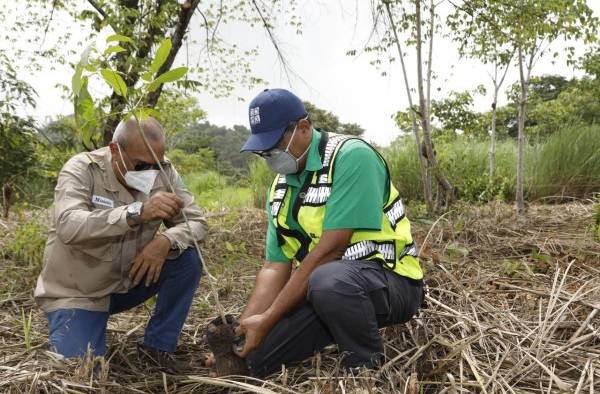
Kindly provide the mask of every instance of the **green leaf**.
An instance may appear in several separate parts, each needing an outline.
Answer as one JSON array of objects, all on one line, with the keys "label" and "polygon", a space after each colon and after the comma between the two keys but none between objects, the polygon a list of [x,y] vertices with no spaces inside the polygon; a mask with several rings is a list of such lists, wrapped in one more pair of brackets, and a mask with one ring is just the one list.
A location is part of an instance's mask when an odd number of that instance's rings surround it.
[{"label": "green leaf", "polygon": [[93,48],[94,48],[93,44],[91,44],[87,46],[82,53],[79,64],[84,67],[88,65],[89,61],[89,55]]},{"label": "green leaf", "polygon": [[106,56],[107,56],[114,53],[119,53],[127,50],[119,45],[114,45],[116,46],[111,46],[105,49],[104,54]]},{"label": "green leaf", "polygon": [[152,108],[141,108],[136,112],[136,116],[137,116],[142,119],[145,119],[151,116],[157,119],[161,119],[161,114],[156,110]]},{"label": "green leaf", "polygon": [[147,88],[148,92],[152,92],[156,90],[161,84],[168,82],[172,82],[177,80],[181,78],[187,73],[188,69],[187,67],[179,67],[168,71],[161,75],[149,84],[148,84]]},{"label": "green leaf", "polygon": [[171,40],[168,38],[162,41],[159,46],[156,53],[155,57],[152,62],[150,68],[153,74],[157,73],[160,68],[166,60],[171,50],[172,45]]},{"label": "green leaf", "polygon": [[151,71],[147,71],[143,73],[141,77],[143,81],[150,82],[152,79],[153,73]]},{"label": "green leaf", "polygon": [[73,101],[74,107],[75,123],[78,125],[83,122],[84,113],[87,105],[91,102],[93,107],[93,101],[87,89],[88,79],[87,77],[82,77],[80,83],[79,94],[75,96]]},{"label": "green leaf", "polygon": [[124,81],[120,75],[116,71],[109,69],[104,68],[100,70],[101,75],[105,81],[109,84],[116,94],[123,97],[127,97],[127,87]]},{"label": "green leaf", "polygon": [[89,93],[87,87],[88,81],[88,77],[82,77],[81,84],[80,93],[74,100],[75,121],[83,143],[87,146],[92,146],[94,133],[96,133],[98,129],[98,119],[94,105],[93,99]]},{"label": "green leaf", "polygon": [[78,96],[81,89],[81,79],[83,70],[83,66],[79,63],[76,67],[75,72],[73,75],[72,80],[72,88],[73,94],[74,96]]},{"label": "green leaf", "polygon": [[133,45],[133,40],[130,38],[126,36],[118,34],[113,34],[115,35],[108,36],[106,40],[107,43],[116,41],[119,42],[125,42],[132,43]]}]

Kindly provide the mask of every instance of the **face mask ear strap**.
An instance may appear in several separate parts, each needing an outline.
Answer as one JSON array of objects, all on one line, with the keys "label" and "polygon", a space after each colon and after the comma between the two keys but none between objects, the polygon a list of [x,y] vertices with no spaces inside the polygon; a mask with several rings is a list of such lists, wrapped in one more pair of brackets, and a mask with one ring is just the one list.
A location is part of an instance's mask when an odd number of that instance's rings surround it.
[{"label": "face mask ear strap", "polygon": [[295,134],[297,127],[297,123],[296,125],[293,132],[291,137],[284,151],[287,152],[288,152],[292,142],[295,135]]},{"label": "face mask ear strap", "polygon": [[[116,144],[118,149],[119,155],[122,163],[125,170],[127,170],[127,167],[125,163],[123,158],[122,153],[120,146],[121,145],[117,142]],[[117,162],[117,168],[122,177],[125,178],[125,176],[123,172],[121,170]]]},{"label": "face mask ear strap", "polygon": [[[297,130],[298,125],[301,120],[307,120],[308,118],[308,114],[307,116],[297,121],[293,132],[289,142],[288,141],[288,145],[286,147],[285,152],[288,152],[294,137]],[[309,150],[307,149],[303,155],[300,156],[303,157],[305,153]]]}]

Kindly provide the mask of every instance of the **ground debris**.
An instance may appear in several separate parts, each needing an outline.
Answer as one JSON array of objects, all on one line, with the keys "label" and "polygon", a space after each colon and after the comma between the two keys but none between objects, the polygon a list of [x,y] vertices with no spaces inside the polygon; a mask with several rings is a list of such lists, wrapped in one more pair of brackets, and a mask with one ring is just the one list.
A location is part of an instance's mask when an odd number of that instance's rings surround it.
[{"label": "ground debris", "polygon": [[[482,206],[459,206],[435,223],[412,221],[428,280],[427,304],[416,319],[407,324],[383,329],[388,362],[378,371],[343,372],[334,346],[301,365],[283,370],[266,381],[237,377],[211,378],[201,360],[208,349],[202,337],[207,323],[215,317],[205,285],[199,289],[189,318],[184,327],[177,357],[191,366],[187,376],[174,376],[148,370],[136,354],[136,343],[140,341],[152,307],[150,303],[110,318],[108,330],[109,351],[105,363],[98,360],[68,361],[48,350],[45,316],[33,305],[31,284],[36,279],[13,274],[35,272],[0,252],[0,278],[11,273],[10,280],[23,282],[0,293],[0,392],[73,392],[125,393],[156,392],[180,393],[201,392],[311,393],[470,392],[600,392],[600,244],[595,237],[593,205],[589,204],[531,205],[525,218],[516,219],[512,205],[492,203]],[[204,246],[204,257],[219,280],[219,291],[227,313],[237,315],[243,307],[262,261],[266,216],[263,211],[248,209],[209,217],[210,237]],[[15,223],[5,222],[0,237],[6,240]],[[33,310],[31,326],[26,323],[29,310]]]}]

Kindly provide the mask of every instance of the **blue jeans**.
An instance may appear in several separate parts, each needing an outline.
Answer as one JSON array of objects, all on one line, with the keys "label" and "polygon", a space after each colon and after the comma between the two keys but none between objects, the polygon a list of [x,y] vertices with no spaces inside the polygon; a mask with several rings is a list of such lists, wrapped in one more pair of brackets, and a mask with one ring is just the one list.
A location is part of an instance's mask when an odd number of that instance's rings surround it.
[{"label": "blue jeans", "polygon": [[195,248],[186,249],[178,258],[164,262],[158,282],[146,287],[144,278],[137,286],[122,294],[111,294],[109,312],[102,312],[79,309],[61,309],[47,313],[49,329],[49,340],[55,351],[66,357],[83,357],[90,346],[95,356],[103,356],[106,351],[106,328],[109,316],[135,307],[158,293],[155,309],[145,331],[144,344],[149,347],[168,352],[175,352],[181,330],[188,313],[202,273],[202,263]]}]

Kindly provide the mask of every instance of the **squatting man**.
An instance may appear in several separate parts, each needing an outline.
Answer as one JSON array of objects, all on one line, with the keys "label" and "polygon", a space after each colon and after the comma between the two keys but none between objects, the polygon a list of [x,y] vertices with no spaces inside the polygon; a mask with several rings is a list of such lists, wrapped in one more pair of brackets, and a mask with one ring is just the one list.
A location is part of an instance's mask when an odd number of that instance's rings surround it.
[{"label": "squatting man", "polygon": [[[239,321],[237,347],[225,353],[219,341],[226,337],[221,319],[215,319],[207,334],[208,343],[216,354],[207,361],[216,364],[216,374],[249,374],[262,377],[281,370],[281,366],[299,362],[315,354],[331,343],[338,345],[345,368],[377,368],[385,358],[379,328],[408,321],[417,311],[423,300],[423,274],[418,260],[416,248],[398,191],[391,183],[389,169],[383,157],[371,146],[360,138],[335,134],[314,127],[301,100],[285,89],[267,89],[253,99],[249,107],[251,134],[242,149],[260,155],[276,175],[269,190],[266,208],[268,223],[266,238],[266,261],[257,276],[254,289]],[[236,358],[244,358],[244,363],[236,362]]]}]

